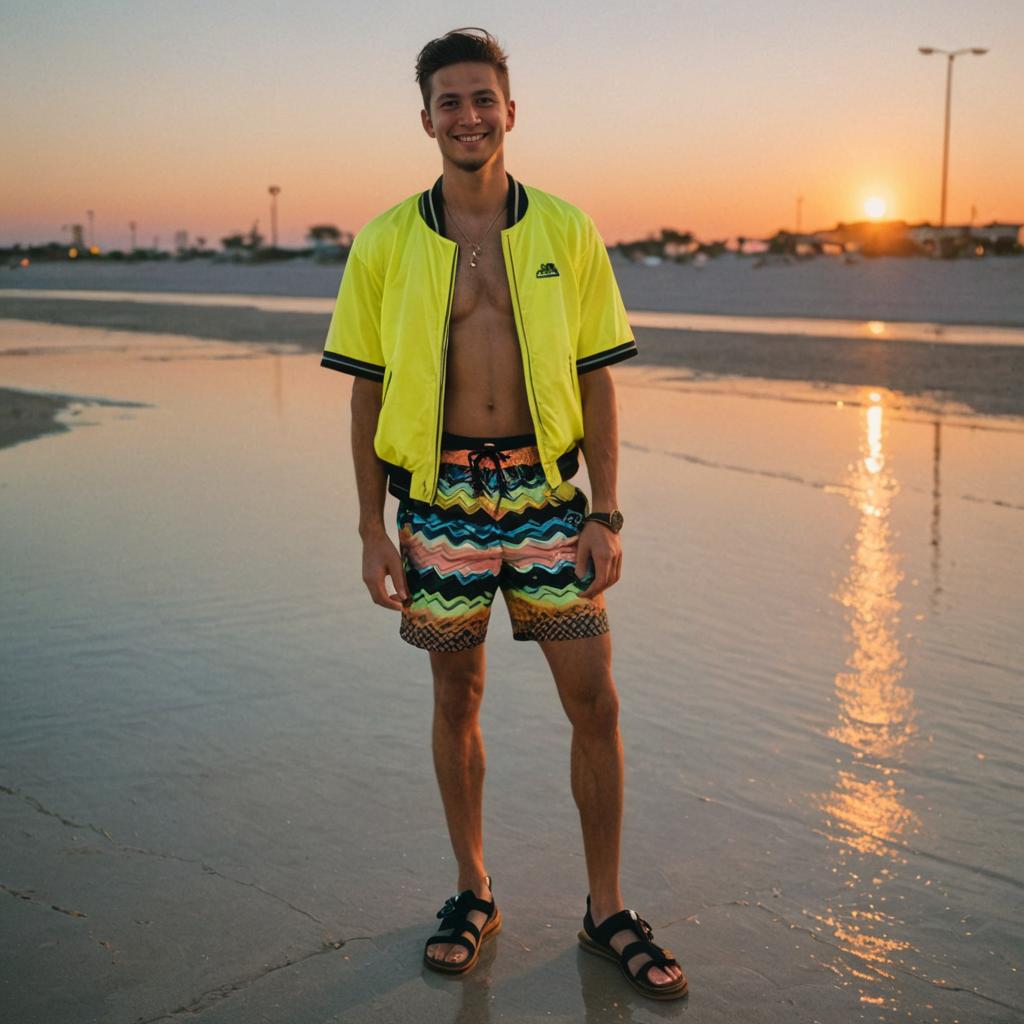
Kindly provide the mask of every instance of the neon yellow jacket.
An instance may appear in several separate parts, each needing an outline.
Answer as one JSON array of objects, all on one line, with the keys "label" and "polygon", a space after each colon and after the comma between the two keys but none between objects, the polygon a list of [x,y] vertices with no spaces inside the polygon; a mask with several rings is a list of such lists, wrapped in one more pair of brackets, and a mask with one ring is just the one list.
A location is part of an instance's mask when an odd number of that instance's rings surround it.
[{"label": "neon yellow jacket", "polygon": [[[388,465],[390,493],[429,503],[434,500],[439,472],[447,349],[458,245],[444,236],[441,178],[431,189],[410,197],[374,219],[357,234],[346,264],[320,365],[382,382],[382,405],[374,441],[376,455]],[[605,247],[590,217],[572,205],[538,189],[524,187],[509,176],[508,226],[500,235],[537,446],[548,483],[554,488],[578,465],[577,448],[584,435],[578,374],[628,358],[638,353]]]}]

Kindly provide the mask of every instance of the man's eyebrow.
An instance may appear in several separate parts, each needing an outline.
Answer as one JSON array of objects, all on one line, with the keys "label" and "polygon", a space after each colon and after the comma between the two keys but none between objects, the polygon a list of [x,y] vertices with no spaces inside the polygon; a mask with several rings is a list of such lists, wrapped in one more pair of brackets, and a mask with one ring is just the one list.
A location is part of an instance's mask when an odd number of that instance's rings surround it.
[{"label": "man's eyebrow", "polygon": [[[498,95],[493,88],[487,87],[472,92],[471,95],[476,96],[487,95],[494,96]],[[452,91],[444,92],[438,94],[437,99],[439,100],[447,98],[459,98],[460,94]]]}]

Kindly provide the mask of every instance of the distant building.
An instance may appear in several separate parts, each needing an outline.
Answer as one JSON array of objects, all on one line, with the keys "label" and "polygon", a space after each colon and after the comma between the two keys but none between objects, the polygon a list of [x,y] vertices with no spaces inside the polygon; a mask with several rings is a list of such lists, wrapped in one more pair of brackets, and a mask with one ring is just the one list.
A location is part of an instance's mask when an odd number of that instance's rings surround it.
[{"label": "distant building", "polygon": [[978,243],[983,250],[1010,251],[1020,242],[1022,225],[1006,223],[993,222],[987,225],[948,225],[944,227],[934,226],[929,223],[908,226],[908,235],[915,243],[928,252],[933,252],[970,242]]},{"label": "distant building", "polygon": [[833,229],[816,232],[810,238],[825,246],[837,247],[839,251],[860,252],[868,256],[875,255],[924,256],[939,255],[948,257],[962,255],[1008,254],[1018,251],[1022,225],[996,222],[984,226],[970,225],[948,225],[940,228],[929,223],[909,224],[903,221],[863,221],[847,224],[840,223]]}]

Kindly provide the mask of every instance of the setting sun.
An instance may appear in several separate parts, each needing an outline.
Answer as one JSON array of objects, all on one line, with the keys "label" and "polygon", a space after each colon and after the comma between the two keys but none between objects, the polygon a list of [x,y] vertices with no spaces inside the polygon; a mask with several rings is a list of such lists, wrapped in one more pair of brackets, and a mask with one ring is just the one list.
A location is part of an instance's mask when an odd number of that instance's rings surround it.
[{"label": "setting sun", "polygon": [[886,203],[883,198],[875,196],[867,199],[864,204],[865,211],[868,217],[873,220],[879,220],[886,214]]}]

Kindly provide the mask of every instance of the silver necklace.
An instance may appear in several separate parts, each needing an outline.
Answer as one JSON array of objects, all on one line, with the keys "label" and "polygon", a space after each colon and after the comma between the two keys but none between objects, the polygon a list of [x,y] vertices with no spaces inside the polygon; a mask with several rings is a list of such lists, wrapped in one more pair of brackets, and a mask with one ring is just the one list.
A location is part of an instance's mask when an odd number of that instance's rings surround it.
[{"label": "silver necklace", "polygon": [[459,233],[470,247],[471,251],[469,265],[473,268],[477,268],[477,260],[481,252],[483,244],[500,215],[505,209],[506,205],[504,201],[492,219],[479,242],[475,244],[468,236],[456,217],[449,203],[445,199],[445,207]]}]

